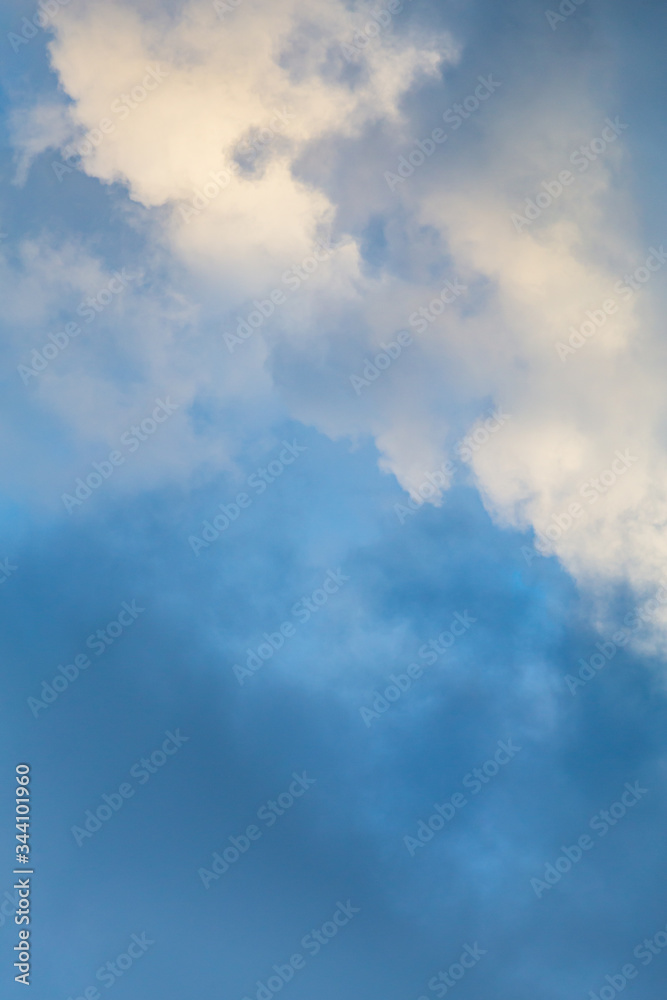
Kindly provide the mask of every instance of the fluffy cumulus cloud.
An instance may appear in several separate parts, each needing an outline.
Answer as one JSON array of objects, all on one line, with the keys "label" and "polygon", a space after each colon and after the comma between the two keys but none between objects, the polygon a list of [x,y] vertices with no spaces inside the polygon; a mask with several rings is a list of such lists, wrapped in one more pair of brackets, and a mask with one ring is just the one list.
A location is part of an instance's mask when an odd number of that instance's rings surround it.
[{"label": "fluffy cumulus cloud", "polygon": [[[39,27],[21,0],[6,0],[7,56],[3,104],[9,147],[0,150],[0,319],[6,477],[0,496],[0,614],[3,620],[3,744],[39,774],[39,813],[54,832],[43,844],[37,1000],[88,996],[99,971],[143,931],[156,943],[122,978],[127,997],[213,995],[270,1000],[264,985],[299,950],[308,960],[284,987],[291,997],[437,997],[468,945],[481,960],[465,972],[461,995],[606,999],[637,944],[665,928],[662,904],[665,607],[666,489],[663,308],[667,270],[661,93],[665,4],[562,0],[549,12],[533,0],[381,0],[380,4],[323,0],[71,0]],[[348,901],[360,912],[314,955],[302,942]],[[168,730],[188,737],[143,785],[129,767],[161,748]],[[137,792],[80,843],[70,831],[90,825],[129,774]],[[655,954],[633,987],[642,1000],[658,996],[664,959]],[[295,772],[316,783],[264,825],[262,804],[288,802]],[[262,822],[260,840],[244,851],[245,830]],[[0,900],[0,950],[11,945]],[[648,789],[624,807],[627,784]],[[129,627],[123,605],[143,609]],[[585,833],[595,846],[575,859]]]},{"label": "fluffy cumulus cloud", "polygon": [[[505,408],[512,418],[488,445],[465,453],[491,513],[503,523],[533,529],[579,580],[596,586],[628,579],[638,590],[656,587],[662,570],[667,474],[654,415],[661,410],[661,364],[651,364],[657,278],[644,288],[649,246],[643,245],[623,183],[630,124],[588,87],[582,69],[558,78],[559,101],[553,99],[553,69],[526,99],[522,82],[506,66],[504,79],[480,72],[459,112],[423,118],[421,135],[405,116],[410,93],[458,65],[466,42],[455,29],[428,33],[400,21],[405,12],[374,21],[370,9],[245,0],[226,9],[195,1],[175,11],[90,3],[62,12],[49,51],[68,105],[36,108],[15,134],[26,159],[48,143],[65,152],[60,173],[75,167],[107,184],[121,184],[130,200],[152,211],[140,216],[147,236],[198,282],[212,317],[223,312],[229,364],[216,385],[203,385],[201,375],[184,376],[180,352],[146,376],[150,384],[176,384],[184,400],[227,391],[230,365],[251,394],[279,391],[290,413],[334,435],[373,435],[383,464],[414,497],[428,475],[450,459],[462,403],[470,406],[470,427],[482,414],[482,399]],[[309,154],[332,143],[355,153],[376,133],[381,149],[353,192],[340,185],[345,165],[337,153],[327,171],[309,169]],[[379,271],[364,260],[361,227],[380,215],[389,252]],[[132,353],[143,352],[157,368],[151,322],[134,323]],[[651,279],[665,264],[660,247],[649,263]],[[441,147],[429,138],[431,124],[448,134]],[[397,260],[407,235],[414,238],[400,267]],[[645,266],[633,286],[623,276]],[[437,157],[448,155],[447,169],[434,169]],[[439,296],[448,281],[460,294]]]},{"label": "fluffy cumulus cloud", "polygon": [[[330,235],[336,209],[325,193],[295,176],[294,165],[307,146],[323,136],[358,136],[370,122],[398,117],[400,96],[424,75],[434,76],[442,65],[457,57],[451,38],[387,45],[378,40],[354,64],[345,59],[341,44],[354,23],[344,3],[303,6],[286,0],[270,5],[247,0],[221,18],[210,3],[193,2],[169,20],[129,6],[86,5],[59,22],[57,38],[51,47],[53,65],[72,104],[68,113],[84,139],[106,119],[113,129],[100,138],[98,147],[85,146],[81,166],[89,175],[126,185],[131,198],[148,207],[168,206],[170,217],[165,229],[176,253],[230,288],[260,291],[273,271],[304,258],[317,238]],[[355,276],[354,257],[343,253],[340,267],[350,280]]]},{"label": "fluffy cumulus cloud", "polygon": [[[356,328],[345,336],[349,366],[359,361],[355,345],[368,330],[371,343],[383,340],[394,310],[405,305],[386,277],[372,279],[363,272],[358,239],[336,221],[340,207],[321,184],[307,178],[299,166],[309,149],[326,141],[357,141],[373,127],[405,129],[401,97],[458,60],[458,48],[449,32],[396,32],[390,18],[374,20],[369,9],[351,11],[341,4],[307,8],[288,2],[268,6],[247,1],[221,16],[209,3],[193,3],[170,17],[150,9],[90,4],[62,12],[50,47],[52,64],[68,103],[47,102],[14,119],[14,140],[20,152],[20,179],[33,156],[52,146],[61,154],[50,165],[60,183],[76,168],[106,183],[122,184],[131,200],[150,210],[139,222],[156,254],[168,249],[166,268],[184,267],[204,287],[207,320],[219,329],[199,351],[220,369],[217,387],[211,387],[206,364],[198,385],[183,387],[183,362],[175,351],[171,373],[158,368],[150,322],[131,320],[129,363],[139,365],[145,386],[179,385],[180,396],[190,403],[200,394],[227,399],[233,383],[243,382],[249,402],[261,387],[270,390],[262,373],[267,354],[262,330],[248,346],[242,341],[275,312],[274,324],[288,331],[287,384],[303,356],[337,353],[336,344],[327,344],[334,318]],[[314,419],[332,433],[367,433],[373,429],[367,418],[340,421],[320,408]],[[154,322],[163,322],[170,291],[143,283],[139,313],[152,308]],[[114,392],[89,371],[84,374],[98,400]],[[291,410],[300,414],[309,408],[298,391],[287,393]],[[87,413],[79,428],[86,435],[92,427]],[[226,367],[216,354],[224,338]],[[130,313],[136,290],[124,296]]]},{"label": "fluffy cumulus cloud", "polygon": [[[503,139],[504,113],[493,123],[494,166],[466,165],[474,174],[474,193],[459,183],[451,191],[433,190],[419,207],[423,217],[447,232],[454,258],[487,279],[493,292],[483,313],[451,329],[446,341],[462,358],[469,384],[505,407],[513,415],[506,428],[472,456],[473,472],[491,512],[504,524],[534,528],[544,549],[556,553],[576,578],[595,588],[627,580],[640,590],[657,589],[664,571],[664,524],[667,478],[661,429],[663,364],[656,342],[660,307],[658,294],[667,261],[664,245],[644,243],[632,222],[632,207],[623,189],[623,140],[630,122],[581,101],[551,156],[543,154],[563,124],[549,115],[546,101],[535,101],[510,141]],[[517,198],[517,176],[522,180],[523,198]]]}]

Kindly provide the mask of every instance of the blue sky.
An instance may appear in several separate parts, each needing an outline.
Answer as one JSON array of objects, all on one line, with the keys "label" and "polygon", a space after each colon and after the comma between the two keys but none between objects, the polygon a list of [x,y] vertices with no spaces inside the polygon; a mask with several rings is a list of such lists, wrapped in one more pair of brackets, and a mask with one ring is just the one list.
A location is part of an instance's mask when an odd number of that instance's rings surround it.
[{"label": "blue sky", "polygon": [[[458,996],[472,1000],[655,998],[665,979],[664,837],[665,699],[664,523],[667,516],[664,381],[664,5],[608,3],[554,4],[412,0],[399,10],[318,0],[242,0],[225,11],[204,0],[117,4],[53,0],[45,28],[25,28],[39,8],[8,0],[3,9],[0,247],[4,472],[0,506],[0,603],[3,661],[1,813],[8,846],[0,898],[0,955],[7,995],[15,995],[12,852],[14,766],[32,766],[32,996],[37,1000],[211,996],[243,1000]],[[481,101],[480,79],[496,81]]]}]

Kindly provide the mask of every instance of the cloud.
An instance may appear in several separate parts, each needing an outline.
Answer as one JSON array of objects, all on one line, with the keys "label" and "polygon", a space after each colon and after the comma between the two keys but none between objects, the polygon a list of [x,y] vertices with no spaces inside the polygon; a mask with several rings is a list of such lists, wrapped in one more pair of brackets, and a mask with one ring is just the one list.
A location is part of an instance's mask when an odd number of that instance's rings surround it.
[{"label": "cloud", "polygon": [[[389,43],[370,45],[355,73],[343,57],[340,40],[350,26],[350,14],[343,3],[319,3],[305,10],[292,0],[281,0],[271,5],[245,0],[231,16],[219,19],[210,3],[190,3],[174,22],[127,7],[90,4],[61,18],[51,50],[53,65],[73,106],[72,117],[87,136],[106,119],[112,124],[96,146],[90,141],[81,160],[81,169],[102,181],[126,183],[131,198],[148,207],[171,206],[166,235],[175,251],[197,269],[214,272],[228,289],[261,290],[275,270],[305,257],[317,237],[330,232],[336,209],[323,192],[299,179],[293,167],[307,145],[325,135],[358,136],[369,122],[399,117],[399,99],[420,76],[436,74],[441,63],[456,59],[454,44],[447,35],[419,46],[393,35]],[[261,171],[237,171],[230,178],[240,148],[265,130],[271,133]],[[213,191],[217,175],[221,191],[204,197],[205,208],[195,208],[201,189]]]},{"label": "cloud", "polygon": [[[667,467],[652,423],[661,403],[662,364],[651,354],[654,286],[626,298],[618,282],[646,258],[626,188],[626,125],[588,84],[584,69],[566,74],[544,47],[544,78],[530,86],[506,64],[497,70],[498,85],[487,105],[449,125],[447,144],[392,191],[383,174],[475,87],[460,75],[456,91],[450,77],[468,55],[464,40],[393,23],[350,60],[340,46],[360,25],[341,2],[302,6],[290,0],[247,0],[220,19],[210,3],[192,2],[177,13],[90,3],[62,13],[51,48],[52,64],[70,104],[81,170],[106,184],[119,183],[146,213],[139,217],[150,246],[168,261],[175,287],[136,307],[143,329],[121,340],[125,357],[141,358],[147,388],[178,384],[185,402],[234,400],[242,409],[260,399],[335,437],[373,438],[382,464],[413,496],[427,474],[440,466],[463,433],[496,404],[513,414],[511,423],[470,460],[472,476],[498,522],[543,534],[625,448],[637,456],[621,480],[585,507],[586,518],[552,540],[553,550],[576,579],[600,591],[627,579],[638,591],[655,587],[663,560],[662,524],[667,510]],[[213,375],[224,333],[233,331],[277,288],[285,294],[286,274],[309,259],[316,242],[334,237],[339,247],[282,305]],[[181,296],[203,336],[195,364],[172,340],[158,348],[155,329],[171,296]],[[416,342],[360,397],[350,389],[350,377],[406,327]],[[128,415],[102,373],[76,376],[89,404],[67,418],[89,421],[92,403],[120,411],[102,421],[116,429]],[[27,160],[58,135],[63,123],[55,112],[37,112],[16,141]],[[447,98],[424,130],[405,114],[413,93],[443,79]],[[462,282],[467,291],[418,333],[414,311],[432,303],[447,281]],[[619,306],[598,331],[564,359],[558,347],[610,301]],[[384,262],[370,269],[360,229],[380,219]],[[346,165],[340,149],[365,160],[352,188],[342,185]],[[53,384],[52,406],[68,410],[56,397],[67,383]],[[193,471],[197,449],[180,467]],[[321,152],[335,148],[330,164]]]}]

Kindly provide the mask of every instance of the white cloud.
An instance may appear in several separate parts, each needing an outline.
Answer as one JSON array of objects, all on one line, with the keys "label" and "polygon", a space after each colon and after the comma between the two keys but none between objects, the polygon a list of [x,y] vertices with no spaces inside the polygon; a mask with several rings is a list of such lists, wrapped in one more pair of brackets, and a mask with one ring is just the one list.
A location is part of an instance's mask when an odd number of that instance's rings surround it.
[{"label": "white cloud", "polygon": [[[555,78],[503,86],[482,111],[406,183],[390,193],[383,180],[413,132],[401,113],[401,100],[416,83],[457,62],[461,52],[449,35],[430,40],[392,27],[366,47],[355,66],[339,50],[355,25],[344,3],[247,0],[221,20],[208,2],[192,2],[178,15],[157,14],[152,4],[129,7],[90,2],[62,13],[51,48],[53,65],[71,105],[68,113],[81,137],[109,117],[114,128],[81,159],[82,170],[106,183],[121,181],[134,201],[155,212],[150,238],[190,271],[208,317],[219,305],[222,329],[193,351],[193,343],[159,340],[167,293],[132,307],[152,312],[137,341],[134,331],[120,340],[128,355],[139,359],[149,385],[174,381],[187,399],[263,401],[267,411],[278,404],[333,436],[374,436],[383,465],[411,492],[443,461],[462,430],[461,412],[474,423],[490,399],[513,417],[472,460],[472,470],[488,508],[502,524],[543,531],[580,495],[582,484],[611,465],[616,451],[629,448],[638,459],[596,504],[584,504],[586,519],[553,542],[554,551],[577,579],[599,589],[626,579],[639,591],[653,588],[664,564],[667,509],[667,468],[654,417],[663,413],[664,364],[652,346],[654,284],[629,301],[621,300],[614,284],[646,257],[624,189],[624,132],[583,172],[572,164],[570,153],[599,135],[609,112],[588,95],[584,70]],[[281,274],[308,256],[318,238],[328,238],[344,217],[360,224],[372,214],[382,217],[397,279],[385,268],[370,276],[351,237],[238,353],[216,369],[221,334],[282,283]],[[467,283],[470,292],[455,302],[361,398],[350,391],[349,376],[444,285],[443,274]],[[105,376],[92,361],[79,381],[89,404],[79,409],[99,432],[126,419],[115,395],[102,391]],[[215,172],[229,170],[240,145],[263,129],[273,131],[250,169],[237,169],[221,192],[192,201]],[[566,168],[575,178],[531,226],[518,233],[510,217]],[[601,330],[563,363],[555,345],[610,298],[620,305]],[[334,159],[318,184],[303,166],[313,154],[340,147],[365,167],[343,184],[344,164]],[[28,158],[59,137],[59,115],[43,113],[43,136],[33,122],[16,140]],[[114,110],[155,65],[165,78],[123,116]],[[90,420],[92,400],[105,400],[105,420]],[[54,381],[51,403],[65,412]],[[462,95],[449,92],[443,108]]]},{"label": "white cloud", "polygon": [[[458,56],[449,36],[418,46],[393,34],[382,44],[368,45],[354,85],[339,43],[349,29],[350,15],[344,3],[318,2],[305,8],[294,0],[277,0],[270,4],[246,0],[237,10],[220,20],[209,2],[191,2],[178,20],[147,16],[130,7],[90,3],[60,19],[51,49],[52,60],[66,94],[74,102],[71,115],[85,135],[107,118],[114,127],[82,157],[82,169],[103,181],[126,183],[131,197],[147,207],[174,205],[169,234],[174,249],[195,268],[216,271],[228,289],[260,292],[276,270],[306,256],[316,237],[331,230],[335,208],[327,197],[298,178],[293,166],[308,144],[325,135],[356,136],[372,121],[399,117],[398,100],[420,75],[436,73],[439,65]],[[186,222],[180,207],[191,205],[196,192],[231,165],[241,142],[265,128],[274,129],[275,139],[266,146],[267,160],[264,171],[234,174],[226,188]],[[152,67],[156,84],[142,95],[143,80]]]}]

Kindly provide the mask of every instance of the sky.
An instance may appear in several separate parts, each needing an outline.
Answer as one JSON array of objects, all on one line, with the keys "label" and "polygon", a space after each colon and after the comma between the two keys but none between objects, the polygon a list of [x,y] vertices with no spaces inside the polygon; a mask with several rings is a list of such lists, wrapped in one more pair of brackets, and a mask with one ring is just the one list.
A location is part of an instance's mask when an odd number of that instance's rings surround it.
[{"label": "sky", "polygon": [[[19,929],[28,930],[32,1000],[220,998],[226,1000],[425,1000],[572,1000],[655,999],[667,975],[665,657],[667,650],[666,252],[664,3],[609,0],[380,0],[380,4],[284,0],[6,1],[0,14],[0,328],[3,470],[0,498],[0,603],[2,654],[0,938],[3,996],[20,996]],[[29,765],[30,924],[18,925],[14,859],[16,766]]]}]

